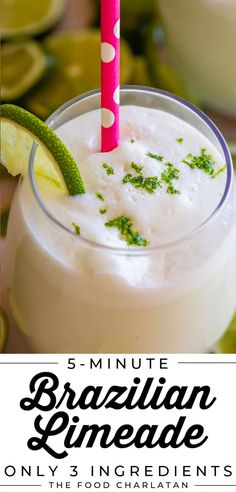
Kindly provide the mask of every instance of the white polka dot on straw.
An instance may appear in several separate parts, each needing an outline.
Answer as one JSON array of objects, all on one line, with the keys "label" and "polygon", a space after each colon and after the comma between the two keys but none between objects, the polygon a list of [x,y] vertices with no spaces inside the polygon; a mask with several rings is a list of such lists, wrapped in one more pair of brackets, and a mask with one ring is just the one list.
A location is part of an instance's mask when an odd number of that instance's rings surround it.
[{"label": "white polka dot on straw", "polygon": [[113,125],[115,121],[115,117],[114,113],[110,110],[105,108],[102,108],[102,126],[105,128],[109,128]]},{"label": "white polka dot on straw", "polygon": [[114,92],[113,98],[115,103],[119,105],[120,101],[120,86],[118,86]]},{"label": "white polka dot on straw", "polygon": [[105,63],[109,63],[113,60],[114,60],[116,54],[115,49],[111,44],[103,42],[101,46],[101,57],[103,62]]},{"label": "white polka dot on straw", "polygon": [[119,39],[120,37],[120,18],[116,23],[114,29],[114,33],[115,37]]}]

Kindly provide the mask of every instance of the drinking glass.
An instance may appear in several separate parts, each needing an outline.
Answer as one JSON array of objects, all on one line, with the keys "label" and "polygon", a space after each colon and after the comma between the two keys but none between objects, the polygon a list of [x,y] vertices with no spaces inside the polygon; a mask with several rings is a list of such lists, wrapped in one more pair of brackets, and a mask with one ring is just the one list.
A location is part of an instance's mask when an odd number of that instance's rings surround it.
[{"label": "drinking glass", "polygon": [[[225,331],[233,315],[236,305],[236,210],[235,181],[230,154],[226,143],[220,132],[207,116],[191,104],[166,92],[143,87],[128,86],[121,89],[121,105],[134,105],[158,109],[179,117],[202,133],[218,150],[227,163],[227,178],[224,192],[216,208],[206,220],[183,237],[176,232],[176,237],[170,242],[159,241],[155,246],[140,249],[111,247],[76,235],[61,223],[58,217],[54,217],[43,200],[34,175],[35,155],[37,148],[35,143],[31,152],[28,177],[20,179],[11,210],[7,238],[7,257],[5,267],[5,276],[10,306],[19,328],[24,332],[34,350],[46,353],[199,353],[208,351]],[[55,112],[46,122],[54,130],[75,117],[100,107],[100,91],[93,91],[70,101]]]}]

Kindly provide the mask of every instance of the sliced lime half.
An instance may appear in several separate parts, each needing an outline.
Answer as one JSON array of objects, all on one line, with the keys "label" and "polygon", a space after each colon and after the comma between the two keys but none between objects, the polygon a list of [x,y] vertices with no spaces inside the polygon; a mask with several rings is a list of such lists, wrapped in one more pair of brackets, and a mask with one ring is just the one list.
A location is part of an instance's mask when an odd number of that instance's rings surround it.
[{"label": "sliced lime half", "polygon": [[34,41],[26,41],[28,42],[12,43],[7,43],[2,46],[2,74],[1,95],[2,101],[11,101],[21,97],[44,76],[47,66],[47,58],[38,43]]},{"label": "sliced lime half", "polygon": [[[58,33],[47,38],[44,43],[45,49],[55,60],[55,68],[35,89],[30,96],[25,96],[25,106],[32,112],[38,115],[40,118],[45,119],[56,109],[70,99],[86,92],[100,87],[100,53],[101,47],[100,32],[95,29],[88,29],[81,31],[75,31]],[[130,84],[133,78],[134,68],[134,58],[128,44],[123,40],[121,40],[121,84]]]},{"label": "sliced lime half", "polygon": [[18,36],[37,35],[47,30],[57,22],[61,16],[65,7],[65,0],[0,0],[0,27],[2,38],[7,39]]},{"label": "sliced lime half", "polygon": [[85,193],[85,188],[76,163],[73,157],[65,146],[53,131],[43,122],[35,116],[22,108],[14,105],[6,104],[0,107],[1,120],[1,156],[2,162],[10,173],[15,176],[20,174],[24,176],[27,174],[28,168],[29,157],[33,141],[35,141],[40,147],[35,165],[35,175],[45,178],[68,194],[73,195]]}]

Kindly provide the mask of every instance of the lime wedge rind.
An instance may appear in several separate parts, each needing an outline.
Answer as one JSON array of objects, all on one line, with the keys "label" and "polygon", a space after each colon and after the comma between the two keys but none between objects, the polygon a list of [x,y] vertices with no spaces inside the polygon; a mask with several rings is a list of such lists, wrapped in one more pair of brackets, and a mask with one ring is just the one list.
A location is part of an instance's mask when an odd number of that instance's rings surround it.
[{"label": "lime wedge rind", "polygon": [[8,337],[8,333],[9,329],[8,326],[8,322],[5,314],[1,308],[0,310],[0,353],[2,353],[5,351],[7,343]]},{"label": "lime wedge rind", "polygon": [[[7,104],[0,107],[2,133],[4,136],[4,122],[8,127],[7,135],[11,131],[11,127],[16,127],[19,133],[30,137],[26,149],[28,156],[26,156],[26,162],[28,162],[29,153],[31,149],[30,141],[38,143],[49,156],[52,164],[57,173],[65,184],[69,194],[74,195],[85,193],[85,188],[79,171],[76,163],[72,155],[62,142],[53,131],[53,130],[38,118],[32,114],[18,106]],[[3,161],[8,168],[8,159],[7,152],[4,152],[4,143],[7,148],[7,137],[5,137],[5,142],[3,137],[2,140],[2,147]],[[19,166],[19,169],[15,171],[15,175],[20,173],[24,174],[29,169]],[[17,164],[18,155],[16,155],[16,162]],[[8,169],[13,174],[14,174],[12,170]]]}]

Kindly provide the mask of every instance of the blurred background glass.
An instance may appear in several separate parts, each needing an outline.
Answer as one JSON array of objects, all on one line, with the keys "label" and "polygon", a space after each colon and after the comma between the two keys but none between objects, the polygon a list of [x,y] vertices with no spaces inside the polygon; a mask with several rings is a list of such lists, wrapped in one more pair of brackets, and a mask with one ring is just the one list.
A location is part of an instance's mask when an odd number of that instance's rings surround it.
[{"label": "blurred background glass", "polygon": [[160,13],[164,25],[167,44],[170,51],[173,65],[185,83],[190,95],[197,98],[202,103],[223,112],[236,116],[236,0],[159,0]]}]

